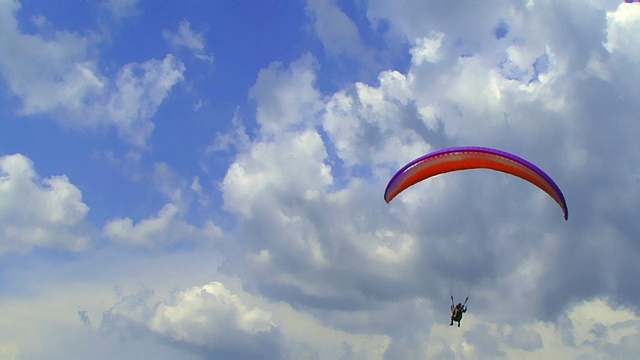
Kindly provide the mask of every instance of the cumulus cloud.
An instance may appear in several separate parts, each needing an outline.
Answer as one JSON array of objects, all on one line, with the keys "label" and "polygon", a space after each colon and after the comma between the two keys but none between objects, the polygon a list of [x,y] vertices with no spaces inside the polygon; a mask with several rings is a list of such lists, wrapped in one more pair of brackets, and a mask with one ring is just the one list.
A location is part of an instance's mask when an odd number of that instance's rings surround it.
[{"label": "cumulus cloud", "polygon": [[167,199],[165,203],[156,214],[147,217],[136,222],[129,217],[117,217],[110,220],[105,224],[102,230],[103,236],[116,243],[134,246],[165,249],[175,246],[216,243],[224,235],[223,230],[210,220],[205,220],[203,224],[197,226],[189,222],[190,214],[189,210],[194,201],[198,201],[202,206],[206,206],[209,200],[196,176],[191,182],[179,174],[166,163],[161,162],[153,164],[151,171],[142,171],[140,177],[151,183],[161,195]]},{"label": "cumulus cloud", "polygon": [[[151,321],[151,328],[159,332],[181,341],[188,340],[202,346],[214,338],[222,344],[237,341],[234,330],[250,335],[270,331],[275,325],[270,321],[271,315],[259,308],[250,309],[241,302],[239,298],[227,290],[221,282],[213,282],[202,286],[190,288],[177,294],[174,304],[169,305],[163,304],[157,308],[155,315]],[[243,342],[237,342],[240,347]]]},{"label": "cumulus cloud", "polygon": [[114,127],[120,136],[136,146],[145,146],[154,126],[151,119],[174,85],[183,79],[184,65],[170,54],[163,59],[154,59],[139,63],[125,64],[112,80],[100,73],[95,53],[99,38],[94,34],[84,36],[74,33],[58,31],[51,37],[21,33],[15,16],[20,7],[19,2],[7,1],[0,4],[1,31],[0,36],[0,70],[12,93],[22,101],[20,112],[25,115],[48,114],[62,124],[77,128]]},{"label": "cumulus cloud", "polygon": [[481,358],[496,358],[505,357],[506,353],[501,348],[497,337],[493,333],[493,332],[487,325],[479,324],[464,333],[464,337],[467,343],[473,347],[473,351],[474,357]]},{"label": "cumulus cloud", "polygon": [[426,61],[429,62],[435,62],[439,60],[439,56],[438,51],[440,48],[442,41],[444,37],[444,33],[438,32],[432,34],[432,36],[418,39],[416,39],[416,45],[409,51],[412,56],[412,64],[419,65]]},{"label": "cumulus cloud", "polygon": [[[637,144],[629,135],[639,129],[632,115],[639,109],[625,94],[632,92],[631,80],[616,70],[619,63],[603,47],[606,8],[565,2],[557,7],[591,18],[590,27],[578,22],[533,34],[526,29],[556,21],[551,4],[469,4],[456,11],[438,3],[395,4],[372,1],[368,16],[386,21],[409,39],[434,39],[440,43],[420,43],[413,56],[424,56],[406,71],[381,71],[377,84],[358,83],[324,96],[259,96],[263,81],[273,94],[288,94],[293,74],[304,73],[306,79],[314,78],[312,67],[272,65],[259,76],[252,94],[257,103],[258,133],[272,135],[244,145],[229,168],[222,186],[225,207],[238,216],[244,236],[235,240],[239,255],[235,269],[231,258],[226,269],[246,277],[249,288],[271,298],[301,305],[340,329],[350,326],[327,315],[329,311],[374,307],[385,301],[424,297],[436,302],[457,287],[477,291],[478,309],[494,320],[513,323],[514,327],[506,336],[488,327],[476,326],[465,338],[481,356],[504,356],[508,346],[533,353],[545,344],[537,331],[516,325],[539,320],[555,322],[577,299],[590,299],[612,292],[621,303],[638,306],[629,294],[636,289],[629,277],[637,273],[631,257],[639,253],[632,239],[637,230],[623,213],[636,212],[637,185],[633,185],[629,168],[638,169]],[[385,181],[398,166],[436,147],[474,144],[508,149],[541,165],[564,188],[574,215],[569,223],[562,222],[554,203],[530,186],[496,174],[478,173],[432,179],[388,206],[380,200]],[[604,77],[595,75],[593,59],[598,59],[600,67],[609,69],[608,95],[597,85]],[[524,310],[517,318],[489,305],[506,302]],[[394,336],[390,349],[402,348],[408,337]],[[603,120],[614,112],[621,115],[617,123],[606,126]],[[565,344],[572,344],[570,326],[561,326]],[[300,94],[314,94],[313,81],[305,81]],[[572,32],[584,34],[581,42],[570,44],[568,40]],[[397,329],[390,325],[379,330],[395,335]],[[496,27],[509,30],[496,36]],[[602,133],[616,134],[606,140]],[[465,249],[462,257],[454,250]]]},{"label": "cumulus cloud", "polygon": [[[323,187],[332,183],[333,179],[330,174],[330,167],[322,162],[327,157],[321,138],[315,131],[309,130],[297,133],[290,133],[288,138],[277,142],[267,142],[255,145],[250,152],[235,162],[229,169],[223,183],[226,208],[252,218],[251,208],[255,205],[262,203],[267,206],[269,199],[276,199],[286,193],[294,192],[298,196],[311,201],[318,200]],[[279,161],[283,154],[288,154],[290,162],[295,163],[296,167],[288,167],[288,172],[281,172]]]},{"label": "cumulus cloud", "polygon": [[604,45],[609,52],[617,52],[628,57],[630,61],[636,63],[640,62],[640,41],[636,35],[640,30],[640,6],[633,4],[621,3],[616,10],[607,13],[607,39]]},{"label": "cumulus cloud", "polygon": [[108,239],[131,246],[169,246],[182,243],[210,243],[218,239],[222,236],[222,230],[210,221],[200,228],[190,224],[185,221],[178,207],[175,204],[169,203],[163,206],[158,212],[156,216],[142,220],[134,225],[132,218],[117,218],[113,219],[106,224],[103,229],[103,233]]},{"label": "cumulus cloud", "polygon": [[154,125],[150,120],[166,97],[173,86],[182,80],[185,67],[181,62],[169,54],[162,60],[149,60],[141,64],[127,64],[120,71],[115,80],[115,89],[109,95],[106,103],[96,103],[93,108],[85,109],[104,114],[104,118],[99,117],[93,121],[101,122],[110,120],[118,130],[119,134],[136,145],[143,146],[150,135]]},{"label": "cumulus cloud", "polygon": [[307,11],[312,18],[315,32],[321,41],[326,52],[336,55],[362,56],[365,51],[357,26],[353,22],[337,5],[333,0],[312,0],[307,2]]},{"label": "cumulus cloud", "polygon": [[82,200],[82,192],[63,175],[41,179],[37,174],[31,160],[20,154],[0,156],[0,255],[13,252],[24,253],[36,248],[47,248],[80,251],[86,250],[92,243],[90,227],[84,218],[90,209]]},{"label": "cumulus cloud", "polygon": [[271,321],[271,314],[259,308],[246,305],[239,297],[231,292],[221,282],[212,282],[201,286],[195,286],[176,293],[170,302],[162,302],[153,307],[150,303],[154,292],[146,291],[123,298],[104,314],[101,327],[106,333],[129,337],[135,332],[155,337],[161,342],[184,348],[205,358],[232,358],[236,359],[283,358],[282,335],[278,328]]},{"label": "cumulus cloud", "polygon": [[[335,184],[335,176],[342,177],[330,163],[327,147],[331,146],[323,132],[307,123],[294,127],[284,122],[280,124],[281,131],[273,131],[277,123],[266,123],[267,133],[273,133],[277,141],[265,137],[241,147],[222,184],[225,208],[240,217],[244,236],[229,241],[229,247],[235,250],[225,265],[226,271],[242,273],[249,288],[275,300],[283,300],[314,311],[320,311],[325,322],[338,328],[359,331],[372,327],[383,333],[397,328],[406,321],[421,324],[419,307],[395,306],[383,306],[379,301],[398,299],[407,291],[411,292],[412,281],[400,280],[407,269],[415,265],[416,238],[408,233],[394,237],[389,220],[366,216],[360,209],[379,209],[383,204],[375,195],[377,186],[358,179],[339,184]],[[355,117],[335,121],[336,129],[327,132],[328,136],[353,136],[352,128],[340,129],[355,119],[368,121],[367,114],[385,106],[371,100],[371,104],[358,106]],[[389,82],[382,85],[392,93],[390,102],[399,107],[405,93],[402,75],[388,74]],[[265,97],[259,99],[258,107],[279,108],[289,98]],[[391,314],[384,319],[374,320],[369,316],[377,311]],[[401,350],[407,339],[398,338],[394,349]],[[277,80],[275,84],[288,89],[287,81]],[[349,166],[355,166],[357,161],[344,156],[342,161],[349,160]],[[363,151],[364,163],[375,161]],[[276,94],[282,90],[277,87],[269,89]],[[371,89],[373,100],[377,94],[378,89]],[[281,76],[286,80],[290,74],[282,71]],[[360,118],[356,117],[361,108],[365,114]],[[363,146],[367,146],[369,139],[363,139]],[[363,307],[361,314],[352,312]],[[380,124],[391,120],[382,118]],[[346,280],[336,283],[335,278]],[[418,343],[411,340],[412,347]]]},{"label": "cumulus cloud", "polygon": [[637,315],[627,310],[613,307],[604,299],[597,299],[578,304],[564,315],[572,322],[577,325],[567,329],[576,342],[576,349],[589,349],[610,358],[624,358],[631,357],[638,351],[638,344],[633,342],[638,339],[637,333],[640,328],[640,323]]},{"label": "cumulus cloud", "polygon": [[[242,119],[238,114],[237,109],[231,121],[234,131],[231,133],[223,133],[217,132],[211,142],[207,147],[205,151],[205,155],[209,155],[212,153],[222,151],[227,151],[234,148],[240,148],[244,146],[248,146],[250,143],[250,137],[248,136],[246,126],[243,124]],[[209,168],[205,166],[205,170]]]},{"label": "cumulus cloud", "polygon": [[[170,244],[174,241],[217,239],[226,246],[221,270],[242,280],[242,287],[254,295],[299,311],[295,313],[249,305],[217,282],[187,288],[153,307],[150,292],[122,300],[105,314],[102,327],[133,338],[139,332],[200,354],[227,357],[253,357],[261,349],[274,356],[286,355],[285,344],[296,358],[333,352],[328,358],[432,358],[561,358],[632,357],[638,350],[638,241],[640,155],[637,90],[640,72],[627,64],[636,61],[632,41],[619,36],[636,28],[629,3],[616,8],[605,2],[404,2],[370,1],[366,13],[372,23],[382,23],[405,40],[413,61],[403,70],[382,70],[375,83],[358,82],[324,95],[317,86],[318,60],[307,54],[289,64],[275,62],[260,72],[249,96],[256,104],[256,129],[248,129],[236,115],[231,134],[220,134],[207,151],[235,150],[220,187],[225,209],[233,215],[237,231],[223,236],[212,227],[190,225],[185,216],[184,188],[202,195],[200,177],[175,178],[165,165],[155,167],[156,184],[170,201],[156,214],[137,222],[127,217],[113,219],[103,229],[103,234],[116,242],[145,245]],[[407,192],[389,205],[381,198],[386,181],[400,165],[433,149],[456,145],[486,145],[510,150],[543,167],[565,191],[572,217],[565,223],[552,200],[530,185],[496,173],[480,171],[436,177]],[[448,296],[472,296],[461,329],[448,327]],[[314,2],[309,5],[316,15],[338,11],[332,2]],[[334,338],[349,338],[340,347]],[[335,44],[334,51],[347,51]]]},{"label": "cumulus cloud", "polygon": [[433,134],[437,129],[429,128],[427,119],[422,119],[410,97],[412,85],[412,79],[397,71],[385,71],[378,76],[380,87],[375,87],[360,83],[355,84],[355,88],[336,92],[326,103],[322,118],[322,125],[330,137],[339,157],[349,166],[391,163],[398,163],[398,159],[410,159],[416,157],[429,149],[428,141],[435,138]]},{"label": "cumulus cloud", "polygon": [[521,349],[530,352],[542,348],[543,345],[541,336],[533,330],[519,327],[511,330],[511,331],[507,336],[507,342],[511,347]]},{"label": "cumulus cloud", "polygon": [[285,131],[293,130],[301,124],[310,127],[313,123],[313,117],[321,107],[319,91],[314,86],[316,77],[314,69],[316,62],[312,55],[307,54],[285,69],[281,63],[273,63],[266,69],[260,70],[256,82],[250,90],[250,97],[258,103],[256,118],[260,126],[261,133],[266,137],[276,137]]}]

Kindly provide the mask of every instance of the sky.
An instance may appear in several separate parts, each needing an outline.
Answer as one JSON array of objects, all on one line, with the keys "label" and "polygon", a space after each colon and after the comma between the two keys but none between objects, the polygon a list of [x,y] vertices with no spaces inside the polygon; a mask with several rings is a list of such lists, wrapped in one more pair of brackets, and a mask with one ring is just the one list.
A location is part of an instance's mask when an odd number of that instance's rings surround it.
[{"label": "sky", "polygon": [[[640,226],[635,216],[640,212],[640,4],[613,0],[468,0],[382,1],[283,0],[263,1],[66,1],[0,0],[0,357],[4,359],[134,359],[458,359],[517,358],[626,359],[640,354]],[[503,173],[479,170],[443,174],[413,186],[388,204],[382,198],[387,181],[404,164],[433,150],[468,145],[498,148],[524,157],[548,173],[564,192],[569,208],[568,222],[552,198],[531,184]],[[470,300],[460,328],[449,326],[450,297]]]}]

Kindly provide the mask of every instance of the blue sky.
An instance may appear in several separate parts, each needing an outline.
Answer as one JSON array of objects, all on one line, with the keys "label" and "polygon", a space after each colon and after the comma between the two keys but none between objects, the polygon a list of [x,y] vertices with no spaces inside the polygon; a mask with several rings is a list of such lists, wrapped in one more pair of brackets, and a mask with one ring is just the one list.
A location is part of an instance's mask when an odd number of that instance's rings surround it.
[{"label": "blue sky", "polygon": [[[139,2],[134,0],[47,2],[0,0],[0,313],[0,358],[314,359],[628,358],[639,352],[638,284],[640,161],[637,85],[640,80],[640,4],[617,1],[397,1]],[[568,199],[569,221],[565,222],[555,203],[540,190],[513,177],[481,170],[443,175],[412,187],[388,205],[382,198],[387,181],[401,165],[434,149],[468,145],[490,146],[512,152],[535,163],[554,178]],[[448,327],[449,296],[471,297],[461,329]]]}]

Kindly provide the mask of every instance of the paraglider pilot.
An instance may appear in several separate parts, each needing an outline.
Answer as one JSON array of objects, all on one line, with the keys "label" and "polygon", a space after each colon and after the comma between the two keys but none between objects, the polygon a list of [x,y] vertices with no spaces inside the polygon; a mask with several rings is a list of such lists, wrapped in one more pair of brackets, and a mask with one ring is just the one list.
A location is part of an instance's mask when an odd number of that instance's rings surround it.
[{"label": "paraglider pilot", "polygon": [[454,306],[453,298],[452,296],[451,315],[451,319],[450,326],[453,326],[454,321],[458,323],[458,327],[460,327],[460,322],[462,318],[463,313],[466,313],[467,309],[466,305],[466,301],[465,299],[465,304],[459,303],[458,304]]}]

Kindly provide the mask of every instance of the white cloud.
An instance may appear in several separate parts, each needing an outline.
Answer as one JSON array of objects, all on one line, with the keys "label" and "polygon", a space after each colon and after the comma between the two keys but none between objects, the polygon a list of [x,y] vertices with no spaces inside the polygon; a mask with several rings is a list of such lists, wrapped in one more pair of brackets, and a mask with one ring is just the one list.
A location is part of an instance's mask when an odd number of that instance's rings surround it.
[{"label": "white cloud", "polygon": [[[376,212],[383,208],[384,203],[376,194],[376,185],[357,179],[334,185],[336,171],[328,163],[327,143],[318,130],[310,127],[316,121],[325,121],[323,116],[307,121],[302,117],[295,119],[299,126],[292,126],[288,123],[263,122],[276,139],[260,139],[241,148],[225,177],[222,188],[226,209],[238,215],[242,229],[242,237],[228,239],[229,247],[236,250],[229,252],[228,271],[242,273],[249,288],[260,291],[267,297],[313,308],[318,307],[327,311],[342,309],[356,309],[369,299],[390,296],[383,289],[399,280],[407,269],[414,266],[417,239],[411,234],[395,234],[389,229],[391,220],[365,216],[363,209]],[[406,105],[408,89],[406,79],[400,73],[390,72],[381,75],[381,89],[370,89],[363,85],[363,93],[372,92],[369,102],[357,107],[363,111],[362,121],[369,121],[367,116],[385,110],[387,91],[391,110]],[[372,313],[365,311],[356,315],[340,312],[341,316],[322,316],[328,322],[341,322],[340,329],[359,327]],[[330,136],[353,136],[351,127],[331,129]],[[393,327],[410,316],[400,316],[388,322],[375,323],[381,328]],[[258,108],[272,106],[268,97],[258,101]],[[367,155],[363,167],[377,162],[372,155]],[[302,98],[289,106],[295,109],[305,103],[306,99]],[[288,89],[287,81],[274,79],[273,83]],[[336,126],[348,125],[350,118],[343,121],[335,120]],[[393,119],[381,119],[381,126],[389,126]],[[349,160],[348,167],[359,165],[356,160],[341,156]],[[282,90],[276,85],[269,90],[275,94]],[[395,290],[400,292],[411,286],[407,284]],[[280,73],[284,80],[288,79],[289,73]],[[401,313],[402,309],[394,307],[394,314]],[[345,279],[336,284],[332,279]],[[384,139],[376,139],[383,145]]]},{"label": "white cloud", "polygon": [[192,191],[193,191],[198,195],[198,199],[199,203],[203,206],[207,206],[210,200],[208,195],[206,195],[203,189],[198,176],[195,176],[192,182],[190,187]]},{"label": "white cloud", "polygon": [[[224,208],[232,214],[237,232],[223,234],[216,227],[191,225],[187,216],[188,196],[204,194],[199,177],[175,175],[165,163],[155,166],[154,183],[170,201],[158,213],[137,222],[128,217],[116,218],[103,227],[103,234],[115,242],[153,246],[216,239],[225,249],[220,269],[239,278],[251,297],[215,282],[181,285],[172,299],[158,301],[147,293],[122,300],[104,315],[103,327],[128,338],[143,334],[196,354],[250,357],[260,349],[297,358],[478,358],[629,358],[638,353],[638,242],[640,145],[637,141],[639,104],[634,97],[640,72],[634,67],[619,67],[635,57],[633,49],[606,30],[630,24],[614,16],[607,19],[605,4],[579,1],[493,2],[372,2],[367,15],[401,34],[423,60],[406,69],[381,71],[376,85],[359,82],[323,96],[316,85],[318,61],[307,54],[291,64],[275,63],[260,72],[250,95],[256,104],[257,129],[246,130],[237,115],[232,135],[220,135],[207,151],[236,150],[221,185]],[[432,149],[465,144],[496,146],[527,157],[550,173],[565,192],[573,216],[565,223],[552,200],[530,185],[500,174],[478,171],[439,177],[421,184],[387,206],[381,196],[391,172],[405,162]],[[461,329],[448,326],[448,295],[472,294]],[[412,44],[413,39],[435,39],[439,44]],[[509,30],[498,39],[496,26]],[[309,6],[335,6],[318,2]]]},{"label": "white cloud", "polygon": [[178,207],[171,203],[164,205],[154,217],[142,220],[134,225],[132,218],[116,218],[108,222],[103,228],[103,232],[106,237],[114,241],[133,246],[168,246],[182,242],[187,243],[211,243],[219,239],[222,235],[222,230],[216,226],[211,221],[207,221],[203,227],[199,228],[186,222],[183,218]]},{"label": "white cloud", "polygon": [[182,20],[179,25],[178,33],[173,34],[166,31],[162,35],[170,42],[172,46],[177,47],[185,47],[191,50],[197,51],[201,51],[205,48],[204,38],[201,33],[194,33],[191,29],[190,22],[186,20]]},{"label": "white cloud", "polygon": [[242,121],[242,119],[238,114],[237,108],[231,121],[233,128],[233,132],[229,133],[216,133],[213,140],[211,142],[207,147],[205,151],[205,155],[209,155],[212,153],[222,151],[227,151],[234,147],[238,149],[250,145],[250,140],[245,126]]},{"label": "white cloud", "polygon": [[[476,322],[492,326],[472,326],[464,347],[448,349],[460,356],[497,356],[514,353],[533,357],[545,351],[548,337],[531,323],[557,320],[575,299],[589,299],[613,291],[629,305],[635,301],[611,279],[623,269],[612,265],[621,261],[615,250],[620,245],[637,255],[632,238],[637,226],[610,224],[612,228],[627,231],[620,238],[585,219],[602,219],[586,210],[592,200],[614,207],[622,199],[637,199],[637,188],[629,188],[630,175],[606,159],[638,169],[638,161],[633,140],[628,135],[639,128],[631,119],[637,106],[622,100],[632,87],[621,73],[609,72],[611,95],[596,91],[594,85],[606,78],[584,76],[595,68],[590,59],[600,59],[599,75],[615,67],[602,48],[605,9],[564,2],[562,10],[590,16],[590,24],[574,23],[535,33],[526,30],[533,25],[556,24],[552,3],[505,6],[500,3],[464,6],[458,11],[432,3],[391,4],[373,3],[368,15],[390,21],[389,27],[404,29],[407,39],[423,39],[436,31],[442,34],[438,62],[411,66],[405,73],[391,70],[380,72],[378,86],[357,83],[320,99],[321,107],[309,116],[283,116],[307,103],[302,95],[285,103],[274,96],[257,97],[259,132],[272,134],[273,142],[260,138],[240,149],[222,185],[226,208],[238,215],[243,237],[234,239],[239,255],[227,264],[226,270],[244,276],[248,287],[268,297],[300,305],[339,330],[354,326],[355,310],[387,301],[426,297],[435,303],[454,287],[473,290],[489,304],[507,303],[524,310],[516,318],[502,307],[482,304]],[[479,172],[438,178],[405,195],[400,202],[386,206],[381,198],[385,180],[397,166],[434,148],[466,144],[494,146],[521,154],[547,170],[566,191],[571,209],[576,208],[575,222],[562,223],[552,201],[531,187],[498,175]],[[416,324],[415,318],[398,325],[392,321],[377,329],[393,338],[390,352],[407,347],[407,357],[420,352],[412,332],[398,329]],[[319,126],[318,141],[304,140],[315,148],[315,156],[295,157],[308,147],[292,146],[291,138],[301,138],[301,129]],[[288,73],[270,71],[269,90],[275,94],[287,88]],[[624,121],[606,127],[603,122],[621,104],[625,109]],[[589,159],[597,160],[599,171],[609,169],[610,180],[626,184],[614,191]],[[509,26],[508,34],[498,39],[495,35],[495,26]],[[342,323],[327,314],[346,307]],[[601,134],[611,132],[626,145],[606,140]],[[580,42],[566,43],[576,30],[583,34]],[[514,327],[504,332],[494,321],[510,322]],[[331,164],[326,175],[318,176],[321,164]],[[372,319],[375,313],[363,311],[359,318]],[[626,200],[625,213],[637,207]],[[266,116],[271,107],[281,116]],[[637,275],[634,265],[622,267]],[[464,255],[457,255],[455,248],[464,249]],[[444,346],[435,352],[449,353]],[[601,238],[617,240],[603,244]]]},{"label": "white cloud", "polygon": [[197,33],[192,30],[190,22],[186,20],[182,20],[179,25],[178,31],[174,33],[165,30],[163,33],[165,40],[169,42],[172,47],[177,48],[183,47],[192,51],[198,59],[210,62],[214,61],[213,55],[205,53],[205,41],[203,33]]},{"label": "white cloud", "polygon": [[20,154],[0,156],[0,255],[13,252],[24,253],[36,248],[56,248],[73,251],[84,251],[91,245],[90,226],[84,221],[89,208],[82,200],[81,191],[68,180],[64,175],[41,179],[36,174],[33,163],[26,157]]},{"label": "white cloud", "polygon": [[121,19],[138,16],[141,12],[138,7],[138,0],[105,0],[102,4],[112,15],[115,19]]},{"label": "white cloud", "polygon": [[153,172],[152,177],[155,184],[159,191],[172,202],[180,205],[181,209],[186,205],[182,205],[185,201],[185,194],[184,190],[186,187],[186,180],[184,179],[178,174],[166,163],[156,163],[153,167]]},{"label": "white cloud", "polygon": [[187,289],[177,294],[173,304],[160,304],[150,322],[150,329],[179,341],[186,341],[202,345],[209,343],[213,339],[221,344],[228,342],[236,342],[239,340],[234,338],[238,332],[253,335],[257,333],[270,331],[274,326],[271,320],[271,314],[258,308],[250,308],[241,302],[237,295],[233,295],[221,282],[212,282],[212,283]]},{"label": "white cloud", "polygon": [[411,99],[412,79],[397,71],[385,71],[379,75],[380,87],[376,88],[362,83],[357,83],[354,90],[345,90],[337,92],[327,101],[322,119],[322,126],[330,136],[340,158],[349,166],[360,164],[366,165],[388,163],[397,163],[400,159],[407,160],[422,154],[430,147],[425,141],[429,131],[421,119],[416,119]]},{"label": "white cloud", "polygon": [[[73,108],[78,106],[78,102],[84,97],[89,97],[101,91],[104,86],[104,80],[95,74],[95,63],[89,59],[93,39],[66,32],[57,32],[53,38],[49,40],[39,36],[20,33],[15,16],[20,7],[18,1],[5,1],[0,6],[0,15],[2,22],[0,53],[0,64],[4,76],[13,92],[23,98],[23,113],[30,114],[48,111],[57,106]],[[55,88],[59,91],[50,91]]]},{"label": "white cloud", "polygon": [[[640,323],[637,315],[627,310],[613,307],[603,299],[593,299],[570,306],[563,316],[563,325],[538,321],[516,326],[506,323],[498,323],[491,320],[478,318],[473,310],[466,314],[461,328],[450,329],[448,323],[435,323],[431,329],[431,336],[426,341],[425,348],[429,358],[435,358],[436,354],[449,354],[449,358],[459,359],[464,358],[493,358],[497,357],[525,359],[554,358],[625,358],[632,357],[638,347],[631,343],[636,336]],[[562,340],[569,337],[573,339],[570,343]]]},{"label": "white cloud", "polygon": [[313,117],[321,107],[320,94],[314,86],[316,78],[314,69],[316,61],[310,54],[306,54],[300,59],[290,64],[289,68],[285,68],[279,63],[273,63],[266,69],[260,71],[256,82],[250,90],[250,97],[258,103],[256,118],[260,126],[261,135],[269,138],[276,137],[285,131],[293,130],[301,124],[308,126],[313,126]]},{"label": "white cloud", "polygon": [[348,16],[340,10],[333,0],[309,0],[307,4],[307,11],[313,19],[314,30],[320,39],[324,47],[325,51],[332,55],[340,55],[344,54],[355,57],[361,57],[366,50],[363,45],[360,36],[358,28]]},{"label": "white cloud", "polygon": [[109,334],[115,333],[126,338],[135,333],[139,336],[145,334],[154,336],[160,341],[169,345],[177,346],[204,357],[249,359],[266,358],[281,358],[283,353],[281,332],[271,321],[271,314],[261,308],[246,305],[238,296],[232,293],[220,282],[212,282],[201,286],[195,286],[175,293],[172,300],[152,306],[150,302],[154,292],[144,291],[136,295],[125,297],[104,313],[101,328]]},{"label": "white cloud", "polygon": [[[267,205],[271,199],[276,199],[288,193],[292,196],[313,201],[323,192],[323,188],[331,184],[333,180],[330,173],[330,166],[323,163],[327,155],[321,138],[317,132],[309,130],[297,133],[289,132],[286,137],[279,135],[280,142],[271,142],[255,143],[248,153],[244,154],[236,159],[235,163],[230,166],[223,182],[223,191],[226,208],[250,218],[255,217],[253,205]],[[286,164],[282,162],[282,156],[286,156]]]},{"label": "white cloud", "polygon": [[522,328],[513,328],[507,336],[507,342],[511,347],[521,349],[530,352],[540,349],[543,345],[541,336],[536,331],[528,329]]},{"label": "white cloud", "polygon": [[167,55],[163,60],[149,60],[141,64],[127,64],[120,71],[115,82],[115,91],[110,94],[106,103],[102,104],[98,103],[86,110],[102,114],[104,118],[99,117],[93,121],[106,122],[113,122],[121,136],[139,146],[144,146],[153,128],[153,124],[150,120],[175,84],[183,79],[185,68],[183,64],[171,55]]},{"label": "white cloud", "polygon": [[[140,171],[134,179],[138,181],[148,181],[167,201],[157,213],[135,223],[133,219],[126,217],[117,217],[107,222],[103,228],[103,235],[114,242],[135,246],[156,247],[163,248],[177,245],[212,244],[219,240],[223,235],[223,231],[210,220],[206,220],[200,227],[189,223],[190,216],[189,209],[196,198],[202,206],[207,206],[208,197],[201,186],[197,175],[190,183],[186,178],[179,174],[166,163],[154,163],[150,171]],[[140,159],[130,154],[126,154],[127,160],[123,161],[116,160],[115,165],[127,167],[129,161],[136,161]],[[138,168],[139,164],[137,162],[132,165]]]},{"label": "white cloud", "polygon": [[12,92],[22,100],[21,113],[26,115],[49,114],[62,124],[77,128],[115,127],[121,137],[137,146],[144,147],[153,127],[151,119],[174,85],[182,80],[185,66],[170,54],[161,60],[152,59],[142,63],[132,63],[124,65],[113,80],[100,74],[95,56],[95,49],[100,39],[95,35],[84,37],[74,33],[58,31],[50,37],[26,34],[19,31],[19,27],[15,16],[20,7],[18,2],[7,2],[0,3],[0,17],[2,24],[0,34],[0,69]]},{"label": "white cloud", "polygon": [[418,39],[416,39],[414,47],[410,51],[412,58],[412,63],[415,65],[421,65],[424,61],[431,62],[435,62],[440,59],[440,55],[438,52],[441,46],[442,40],[444,37],[444,33],[438,32],[432,34],[432,36]]},{"label": "white cloud", "polygon": [[607,40],[604,44],[608,51],[613,52],[618,52],[628,57],[633,62],[640,63],[640,40],[637,34],[640,33],[640,6],[636,4],[621,3],[618,8],[614,11],[607,13]]}]

